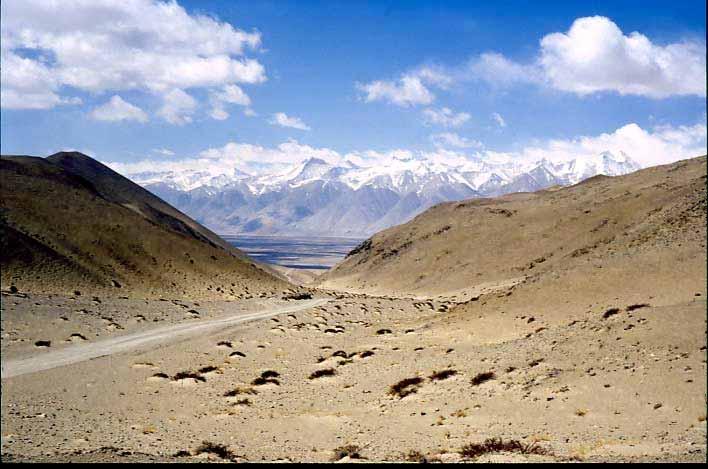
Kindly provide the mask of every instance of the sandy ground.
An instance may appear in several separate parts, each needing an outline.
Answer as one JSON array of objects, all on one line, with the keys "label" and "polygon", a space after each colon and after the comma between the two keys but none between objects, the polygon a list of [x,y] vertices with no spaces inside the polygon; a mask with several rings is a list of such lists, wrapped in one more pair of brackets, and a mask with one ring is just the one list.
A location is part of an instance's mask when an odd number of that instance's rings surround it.
[{"label": "sandy ground", "polygon": [[[248,314],[228,315],[214,319],[183,323],[124,334],[90,343],[83,335],[74,333],[64,342],[85,342],[80,346],[71,346],[55,351],[32,355],[22,358],[9,358],[2,361],[2,378],[9,378],[65,366],[93,359],[136,350],[153,348],[161,344],[180,340],[251,321],[265,319],[288,313],[294,313],[326,303],[328,299],[303,300],[297,304],[264,309]],[[35,347],[49,349],[52,341],[35,341]]]},{"label": "sandy ground", "polygon": [[[336,293],[323,305],[161,343],[143,350],[129,351],[2,380],[2,459],[26,460],[115,461],[140,460],[171,461],[229,460],[246,461],[327,461],[349,457],[335,449],[355,444],[362,459],[387,461],[416,459],[459,461],[461,447],[495,437],[539,445],[546,455],[494,452],[480,456],[476,461],[657,460],[701,461],[706,459],[706,361],[705,296],[694,296],[670,305],[644,306],[631,310],[618,302],[619,311],[605,318],[604,307],[581,311],[561,322],[518,316],[501,318],[505,335],[493,336],[484,319],[471,316],[446,300],[421,301]],[[274,300],[190,304],[168,301],[100,300],[28,295],[2,295],[2,361],[80,347],[70,335],[78,332],[91,342],[178,324],[195,324],[234,314],[247,314],[299,302]],[[404,388],[404,397],[389,394],[392,385],[417,376],[421,382]],[[494,293],[489,290],[476,304],[513,291],[503,285]],[[226,453],[199,450],[204,441],[225,447]],[[125,329],[109,328],[108,315]],[[34,346],[40,340],[52,342],[47,349]],[[200,317],[183,317],[196,310]],[[146,320],[133,322],[139,313]]]}]

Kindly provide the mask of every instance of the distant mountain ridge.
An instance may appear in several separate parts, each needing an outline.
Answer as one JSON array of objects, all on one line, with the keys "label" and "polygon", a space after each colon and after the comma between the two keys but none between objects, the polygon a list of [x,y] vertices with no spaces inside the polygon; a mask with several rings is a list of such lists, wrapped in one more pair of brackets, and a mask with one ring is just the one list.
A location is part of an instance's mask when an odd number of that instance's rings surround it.
[{"label": "distant mountain ridge", "polygon": [[518,192],[531,192],[550,187],[571,185],[596,175],[619,176],[642,168],[624,152],[614,153],[606,151],[592,157],[581,157],[555,162],[545,159],[521,162],[505,159],[498,160],[471,158],[452,163],[435,161],[422,157],[393,158],[375,165],[363,166],[350,161],[333,163],[314,157],[298,162],[283,170],[254,175],[237,170],[230,174],[215,175],[205,171],[181,171],[145,172],[126,174],[131,179],[191,216],[214,231],[221,233],[242,233],[264,235],[322,235],[356,237],[367,237],[380,230],[405,222],[437,203]]}]

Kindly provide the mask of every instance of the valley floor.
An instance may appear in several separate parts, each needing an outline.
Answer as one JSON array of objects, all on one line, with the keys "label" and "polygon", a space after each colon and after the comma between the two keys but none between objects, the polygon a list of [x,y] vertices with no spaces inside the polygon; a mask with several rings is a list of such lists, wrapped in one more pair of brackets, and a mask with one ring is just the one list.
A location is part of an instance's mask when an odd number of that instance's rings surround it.
[{"label": "valley floor", "polygon": [[[547,322],[534,312],[505,318],[504,335],[485,328],[484,319],[456,309],[449,300],[376,297],[323,291],[313,300],[256,299],[237,302],[156,301],[2,293],[2,366],[27,358],[51,354],[155,330],[265,312],[282,314],[169,339],[59,367],[2,378],[2,460],[41,461],[188,461],[197,460],[272,461],[324,461],[362,458],[379,461],[469,460],[459,452],[467,445],[495,438],[535,445],[528,455],[512,445],[503,450],[468,447],[468,455],[478,461],[606,461],[706,461],[706,295],[681,298],[671,305],[629,304],[617,298],[616,311],[585,309],[561,322]],[[488,295],[513,293],[507,285]]]}]

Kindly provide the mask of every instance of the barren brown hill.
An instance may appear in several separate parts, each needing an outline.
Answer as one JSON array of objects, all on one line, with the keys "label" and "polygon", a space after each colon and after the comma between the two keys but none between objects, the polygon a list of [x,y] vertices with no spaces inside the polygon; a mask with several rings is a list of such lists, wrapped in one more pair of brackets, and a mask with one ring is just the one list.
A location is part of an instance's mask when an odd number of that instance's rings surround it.
[{"label": "barren brown hill", "polygon": [[173,295],[199,297],[245,297],[282,290],[287,286],[216,235],[150,193],[86,155],[74,152],[54,154],[46,159],[26,156],[3,156],[0,161],[0,176],[2,183],[1,254],[3,288],[15,287],[22,291],[65,293],[96,291],[107,291],[115,294],[152,296]]},{"label": "barren brown hill", "polygon": [[617,177],[594,177],[572,187],[437,205],[406,224],[380,232],[352,251],[342,263],[321,278],[321,286],[334,289],[404,296],[444,296],[461,303],[500,286],[523,285],[526,290],[550,287],[573,290],[571,297],[592,303],[592,298],[617,296],[622,290],[637,297],[685,294],[689,296],[706,288],[706,156],[702,156]]}]

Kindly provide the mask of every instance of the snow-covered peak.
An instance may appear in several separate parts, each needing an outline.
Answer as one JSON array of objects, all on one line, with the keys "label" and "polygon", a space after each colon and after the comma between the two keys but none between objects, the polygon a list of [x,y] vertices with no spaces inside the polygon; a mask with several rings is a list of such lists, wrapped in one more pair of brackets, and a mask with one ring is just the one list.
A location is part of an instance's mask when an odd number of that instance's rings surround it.
[{"label": "snow-covered peak", "polygon": [[504,154],[496,154],[488,158],[470,158],[452,157],[443,159],[405,152],[399,152],[378,160],[362,159],[355,162],[348,159],[335,163],[318,157],[310,157],[288,165],[281,165],[270,170],[265,168],[256,175],[251,175],[237,169],[221,174],[213,174],[207,171],[185,171],[145,172],[128,175],[136,182],[142,185],[164,184],[176,190],[188,191],[203,187],[221,190],[230,187],[248,187],[251,193],[259,195],[267,192],[283,190],[288,187],[296,187],[316,181],[338,182],[356,190],[365,186],[390,190],[402,195],[418,191],[426,185],[446,185],[464,184],[474,191],[492,193],[507,183],[514,187],[512,182],[527,174],[537,185],[562,184],[573,184],[598,174],[613,176],[625,174],[640,169],[640,165],[623,152],[606,150],[599,154],[555,159],[519,160],[510,159]]}]

